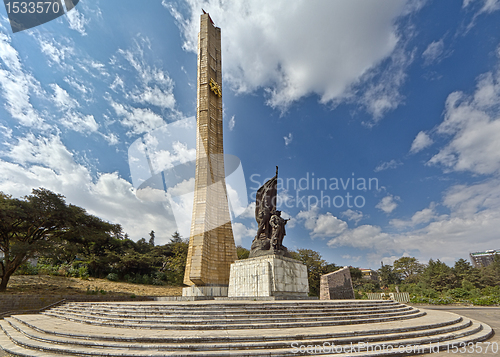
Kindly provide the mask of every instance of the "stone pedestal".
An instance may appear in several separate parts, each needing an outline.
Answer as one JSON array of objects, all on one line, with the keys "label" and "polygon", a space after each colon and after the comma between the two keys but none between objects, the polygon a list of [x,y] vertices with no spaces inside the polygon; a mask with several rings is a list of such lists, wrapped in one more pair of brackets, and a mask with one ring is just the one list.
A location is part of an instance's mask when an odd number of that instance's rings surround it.
[{"label": "stone pedestal", "polygon": [[355,297],[349,268],[347,266],[343,268],[334,272],[322,275],[320,279],[320,299],[323,300],[348,299],[354,299]]},{"label": "stone pedestal", "polygon": [[276,255],[268,255],[247,259],[239,260],[231,264],[230,277],[228,293],[228,297],[264,297],[307,298],[309,290],[308,282],[307,269],[306,265],[299,261],[294,259]]},{"label": "stone pedestal", "polygon": [[218,297],[228,297],[228,286],[189,286],[191,287],[186,287],[182,289],[182,297],[205,297],[209,298]]}]

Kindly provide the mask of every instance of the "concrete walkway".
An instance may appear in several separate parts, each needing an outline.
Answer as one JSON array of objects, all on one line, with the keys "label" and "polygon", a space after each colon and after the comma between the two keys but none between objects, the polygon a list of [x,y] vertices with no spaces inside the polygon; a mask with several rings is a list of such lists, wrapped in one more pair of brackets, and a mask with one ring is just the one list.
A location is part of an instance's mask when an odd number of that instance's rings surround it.
[{"label": "concrete walkway", "polygon": [[[460,356],[481,357],[479,356],[490,357],[500,357],[500,307],[485,307],[473,306],[469,307],[453,306],[424,305],[416,304],[412,304],[412,306],[425,309],[447,311],[486,323],[493,329],[495,333],[492,338],[475,346],[465,348],[465,352],[462,346],[456,351],[442,351],[438,353],[426,354],[425,356],[441,357]],[[497,354],[492,351],[492,347],[498,348]],[[490,342],[489,351],[485,352],[486,347],[488,347],[488,342]],[[483,350],[480,351],[481,346]]]}]

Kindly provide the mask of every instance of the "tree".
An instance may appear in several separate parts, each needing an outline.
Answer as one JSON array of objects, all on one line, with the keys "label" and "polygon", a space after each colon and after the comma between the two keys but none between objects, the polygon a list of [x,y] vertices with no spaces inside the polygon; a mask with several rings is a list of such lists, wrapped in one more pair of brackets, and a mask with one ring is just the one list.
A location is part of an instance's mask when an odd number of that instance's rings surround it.
[{"label": "tree", "polygon": [[62,248],[65,240],[72,240],[83,239],[87,236],[97,237],[102,234],[108,236],[111,231],[118,234],[122,227],[104,222],[98,218],[87,214],[83,208],[66,204],[63,196],[43,188],[33,189],[31,196],[25,196],[23,201],[0,192],[0,251],[4,254],[0,261],[0,291],[5,291],[10,277],[21,265],[34,256],[39,255],[57,247]]},{"label": "tree", "polygon": [[417,276],[423,271],[424,265],[419,263],[417,259],[413,257],[402,257],[396,260],[395,259],[393,266],[395,274],[396,272],[401,278],[401,279],[408,283],[414,282],[417,280]]},{"label": "tree", "polygon": [[398,284],[400,283],[400,279],[398,275],[393,269],[394,268],[390,265],[382,265],[378,272],[379,277],[380,281],[380,285],[383,286],[387,287],[391,284]]},{"label": "tree", "polygon": [[149,244],[154,247],[155,245],[155,233],[153,229],[149,234],[150,236]]},{"label": "tree", "polygon": [[480,273],[479,269],[473,267],[467,260],[461,258],[456,261],[454,266],[452,270],[457,280],[456,283],[457,286],[462,286],[463,284],[470,285],[470,283],[477,285],[480,279]]},{"label": "tree", "polygon": [[164,263],[163,270],[167,278],[167,282],[177,285],[182,285],[183,283],[184,275],[186,267],[186,263],[188,250],[188,243],[182,241],[182,238],[180,242],[172,242],[168,244],[168,245],[171,250],[171,255],[167,257]]},{"label": "tree", "polygon": [[304,263],[307,267],[309,287],[310,290],[309,295],[312,296],[319,296],[320,288],[320,277],[327,272],[326,269],[326,261],[322,259],[319,253],[310,249],[298,249],[297,252],[291,252],[292,258],[299,260]]},{"label": "tree", "polygon": [[428,264],[422,273],[420,281],[426,286],[424,287],[433,289],[437,291],[441,291],[445,289],[450,289],[456,287],[457,280],[452,268],[451,268],[444,263],[439,260],[435,261],[430,259]]},{"label": "tree", "polygon": [[247,249],[239,245],[236,248],[238,259],[247,259],[249,256],[250,251]]},{"label": "tree", "polygon": [[177,231],[175,231],[172,235],[171,242],[174,243],[178,243],[183,242],[183,240],[179,232]]}]

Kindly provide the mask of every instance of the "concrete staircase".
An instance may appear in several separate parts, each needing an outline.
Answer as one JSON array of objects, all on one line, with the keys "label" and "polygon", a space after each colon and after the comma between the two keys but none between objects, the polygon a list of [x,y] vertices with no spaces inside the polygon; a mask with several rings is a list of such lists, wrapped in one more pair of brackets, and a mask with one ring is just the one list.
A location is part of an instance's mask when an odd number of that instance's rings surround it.
[{"label": "concrete staircase", "polygon": [[269,302],[247,301],[218,301],[138,303],[67,303],[34,315],[16,315],[0,320],[0,345],[6,352],[16,355],[33,357],[64,356],[294,356],[301,355],[376,356],[395,355],[397,351],[404,355],[430,352],[448,348],[452,343],[456,344],[483,341],[492,334],[491,328],[485,324],[442,311],[424,311],[392,301],[337,300],[333,301],[277,301]]}]

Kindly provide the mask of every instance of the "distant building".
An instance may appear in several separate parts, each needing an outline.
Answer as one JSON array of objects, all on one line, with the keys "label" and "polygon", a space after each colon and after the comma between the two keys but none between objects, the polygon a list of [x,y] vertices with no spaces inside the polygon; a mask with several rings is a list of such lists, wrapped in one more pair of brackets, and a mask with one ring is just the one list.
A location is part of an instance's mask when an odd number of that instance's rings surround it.
[{"label": "distant building", "polygon": [[500,250],[488,250],[484,252],[478,252],[470,253],[470,257],[471,261],[476,268],[485,267],[489,265],[494,262],[494,257],[498,254],[500,254]]},{"label": "distant building", "polygon": [[370,269],[358,269],[360,270],[362,274],[362,278],[378,281],[378,275],[377,271]]}]

